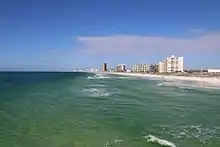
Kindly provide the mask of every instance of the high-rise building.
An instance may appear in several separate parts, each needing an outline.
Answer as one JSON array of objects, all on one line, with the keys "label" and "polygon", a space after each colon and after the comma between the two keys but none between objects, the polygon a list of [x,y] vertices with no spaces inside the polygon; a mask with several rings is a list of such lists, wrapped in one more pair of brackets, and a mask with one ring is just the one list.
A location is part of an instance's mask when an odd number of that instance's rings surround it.
[{"label": "high-rise building", "polygon": [[166,58],[166,72],[170,73],[175,72],[183,72],[183,57],[176,57],[173,55],[171,56]]},{"label": "high-rise building", "polygon": [[176,57],[173,55],[171,56],[166,58],[164,61],[160,62],[159,63],[159,68],[158,68],[160,73],[164,73],[165,72],[169,73],[176,72],[183,72],[184,70],[184,66],[183,68],[184,64],[183,61],[183,57]]},{"label": "high-rise building", "polygon": [[103,63],[102,71],[105,72],[107,71],[107,63]]},{"label": "high-rise building", "polygon": [[125,64],[118,64],[116,67],[116,72],[125,72],[126,70]]}]

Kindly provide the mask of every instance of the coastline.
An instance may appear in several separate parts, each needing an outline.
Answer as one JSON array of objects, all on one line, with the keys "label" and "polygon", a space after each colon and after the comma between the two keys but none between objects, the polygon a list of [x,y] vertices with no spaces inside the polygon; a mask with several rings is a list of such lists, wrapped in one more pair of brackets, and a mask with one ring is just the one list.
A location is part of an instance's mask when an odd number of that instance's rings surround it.
[{"label": "coastline", "polygon": [[172,80],[189,81],[198,82],[202,82],[206,84],[209,84],[220,87],[220,78],[208,77],[199,77],[191,76],[193,77],[187,76],[179,76],[163,75],[149,74],[133,73],[124,73],[116,72],[112,72],[108,74],[116,75],[127,76],[138,77],[155,78],[157,79]]}]

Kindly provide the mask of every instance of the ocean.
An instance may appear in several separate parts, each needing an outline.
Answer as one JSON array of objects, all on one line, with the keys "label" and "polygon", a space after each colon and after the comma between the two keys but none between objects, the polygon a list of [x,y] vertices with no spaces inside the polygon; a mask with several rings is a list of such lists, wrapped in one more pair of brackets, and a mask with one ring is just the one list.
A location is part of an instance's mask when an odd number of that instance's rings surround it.
[{"label": "ocean", "polygon": [[220,147],[220,89],[214,89],[197,87],[195,83],[191,83],[182,81],[168,81],[135,77],[131,77],[102,74],[69,72],[0,72],[0,147],[159,147],[165,145],[173,147]]}]

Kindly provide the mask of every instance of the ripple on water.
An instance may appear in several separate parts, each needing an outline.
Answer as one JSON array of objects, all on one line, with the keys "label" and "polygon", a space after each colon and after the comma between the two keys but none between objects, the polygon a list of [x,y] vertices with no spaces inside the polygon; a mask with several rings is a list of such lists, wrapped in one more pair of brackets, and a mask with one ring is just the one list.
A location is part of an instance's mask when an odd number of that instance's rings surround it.
[{"label": "ripple on water", "polygon": [[113,92],[109,92],[104,88],[89,88],[81,90],[89,96],[94,97],[106,97],[110,96],[114,94]]},{"label": "ripple on water", "polygon": [[[161,83],[157,86],[158,81],[147,80],[135,78],[130,79],[101,74],[94,77],[94,74],[87,74],[83,77],[73,76],[71,72],[67,77],[65,75],[55,81],[51,79],[45,85],[44,81],[37,80],[37,85],[33,83],[24,88],[23,91],[15,89],[9,93],[0,94],[0,140],[0,146],[6,147],[13,146],[25,147],[34,146],[70,146],[83,147],[87,146],[98,147],[108,146],[117,147],[125,147],[129,146],[134,147],[154,147],[172,143],[179,147],[201,147],[203,142],[205,147],[219,147],[220,137],[220,130],[218,123],[220,119],[218,114],[220,113],[219,92],[208,89],[193,88],[193,90],[167,83],[163,87]],[[143,134],[153,134],[148,138],[152,142],[160,143],[158,146],[150,143],[143,139]],[[49,79],[54,77],[50,73],[47,77],[43,76],[44,79]],[[202,125],[190,125],[193,124],[200,124],[200,121]],[[89,76],[94,80],[87,79]],[[3,100],[1,98],[6,96]]]},{"label": "ripple on water", "polygon": [[219,128],[214,128],[216,127],[210,128],[204,127],[201,125],[188,125],[190,126],[186,126],[170,127],[163,127],[163,128],[162,132],[170,134],[172,136],[177,139],[195,139],[202,143],[206,143],[207,142],[211,139],[216,138],[218,138],[219,133],[218,132],[220,131]]}]

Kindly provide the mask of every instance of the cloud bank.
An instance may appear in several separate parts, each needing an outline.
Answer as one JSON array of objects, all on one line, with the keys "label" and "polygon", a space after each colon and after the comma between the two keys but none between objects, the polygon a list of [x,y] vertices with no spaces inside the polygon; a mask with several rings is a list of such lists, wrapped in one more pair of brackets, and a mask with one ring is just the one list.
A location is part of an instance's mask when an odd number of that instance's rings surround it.
[{"label": "cloud bank", "polygon": [[77,37],[77,40],[80,44],[80,48],[84,53],[91,54],[154,54],[158,53],[175,54],[181,54],[193,52],[207,52],[220,51],[220,33],[210,33],[208,34],[204,34],[200,36],[184,38],[175,37],[153,36],[134,36],[130,35],[106,36],[98,36],[100,37],[94,36],[83,36]]}]

